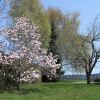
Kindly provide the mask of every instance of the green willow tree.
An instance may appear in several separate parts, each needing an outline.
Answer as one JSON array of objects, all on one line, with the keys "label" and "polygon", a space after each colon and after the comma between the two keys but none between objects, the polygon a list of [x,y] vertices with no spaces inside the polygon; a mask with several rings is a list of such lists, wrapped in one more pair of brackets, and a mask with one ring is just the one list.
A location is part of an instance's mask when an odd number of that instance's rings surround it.
[{"label": "green willow tree", "polygon": [[66,40],[67,38],[67,40],[76,35],[80,32],[78,32],[79,28],[80,22],[78,18],[79,17],[79,13],[75,12],[74,13],[70,13],[66,15],[64,15],[64,16],[61,23],[60,22],[59,28],[59,32],[57,40],[58,49],[60,53],[61,55],[62,53],[62,57],[64,57],[63,53],[64,55],[63,51],[64,53],[63,47],[64,45],[64,48],[68,49],[65,47],[69,45]]},{"label": "green willow tree", "polygon": [[13,19],[13,17],[27,16],[29,19],[40,27],[41,34],[42,38],[41,37],[43,45],[44,48],[48,48],[49,44],[48,45],[51,33],[51,29],[48,19],[48,15],[45,10],[44,10],[40,1],[38,0],[13,0],[11,4],[12,4],[12,6],[11,13],[10,13]]},{"label": "green willow tree", "polygon": [[[76,13],[69,13],[66,15],[62,13],[59,9],[49,8],[51,9],[48,9],[49,20],[51,25],[51,39],[49,45],[49,51],[53,53],[54,55],[58,55],[58,63],[63,63],[61,62],[65,60],[64,57],[65,59],[65,55],[64,51],[68,48],[64,48],[69,44],[67,42],[66,44],[66,39],[70,39],[69,38],[68,36],[72,37],[73,36],[77,34],[78,34],[79,24],[80,26],[80,21],[78,19],[79,13],[75,12]],[[60,75],[61,70],[60,68],[58,72],[59,74]]]}]

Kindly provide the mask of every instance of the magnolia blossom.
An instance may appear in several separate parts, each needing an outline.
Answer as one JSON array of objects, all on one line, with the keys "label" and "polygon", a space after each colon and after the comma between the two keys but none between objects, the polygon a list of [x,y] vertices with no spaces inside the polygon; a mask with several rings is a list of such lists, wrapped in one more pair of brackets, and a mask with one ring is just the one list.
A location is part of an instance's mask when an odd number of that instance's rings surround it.
[{"label": "magnolia blossom", "polygon": [[10,55],[8,54],[3,53],[5,52],[0,52],[0,64],[6,65],[7,64],[11,65],[15,59],[16,60],[20,58],[19,57],[15,52],[12,52]]},{"label": "magnolia blossom", "polygon": [[37,70],[33,70],[35,69],[31,68],[29,69],[23,73],[21,75],[20,81],[23,82],[31,82],[29,83],[35,82],[33,81],[40,78],[40,72]]},{"label": "magnolia blossom", "polygon": [[[12,28],[6,29],[4,30],[4,34],[8,40],[13,41],[11,42],[15,45],[14,46],[12,53],[11,53],[8,58],[10,58],[12,63],[12,60],[17,59],[23,59],[24,57],[24,61],[25,60],[27,64],[34,64],[32,63],[38,64],[36,65],[43,67],[41,68],[48,70],[43,72],[46,73],[46,75],[52,78],[52,77],[56,76],[56,70],[59,69],[60,65],[61,64],[56,64],[57,60],[57,57],[53,57],[52,53],[51,52],[48,56],[47,54],[47,50],[43,48],[41,48],[42,42],[40,41],[41,35],[40,30],[39,32],[39,27],[35,25],[36,24],[30,22],[26,17],[22,17],[18,18],[15,18],[15,24]],[[38,75],[34,74],[36,73],[34,72],[30,69],[31,70],[25,71],[23,78],[20,80],[32,79],[32,77],[34,77],[33,80],[36,76],[38,79]],[[0,57],[0,62],[2,62],[2,60]],[[27,76],[24,75],[27,73]]]}]

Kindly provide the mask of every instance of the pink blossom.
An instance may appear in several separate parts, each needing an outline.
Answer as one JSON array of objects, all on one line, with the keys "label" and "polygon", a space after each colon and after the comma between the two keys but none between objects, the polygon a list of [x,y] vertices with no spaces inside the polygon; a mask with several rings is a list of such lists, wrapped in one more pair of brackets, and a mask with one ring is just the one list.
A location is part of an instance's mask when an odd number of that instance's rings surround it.
[{"label": "pink blossom", "polygon": [[[0,55],[0,62],[8,63],[12,64],[13,60],[18,59],[24,59],[24,63],[25,62],[28,64],[32,64],[34,63],[38,65],[47,70],[48,70],[49,73],[45,72],[49,78],[50,74],[51,76],[56,75],[56,70],[59,69],[60,65],[61,64],[56,64],[57,60],[57,58],[53,57],[52,53],[51,52],[48,56],[47,54],[47,50],[43,48],[41,48],[42,44],[41,40],[40,42],[41,34],[39,30],[39,27],[34,24],[35,23],[30,23],[29,19],[28,19],[25,17],[18,17],[20,18],[15,18],[15,24],[12,28],[8,29],[6,29],[5,28],[4,33],[8,40],[12,41],[14,44],[15,48],[12,52],[7,58],[5,55],[5,60],[3,60],[1,54]],[[34,72],[32,71],[31,73],[32,68],[30,68],[30,69],[26,71],[23,73],[22,74],[23,78],[22,76],[21,82],[23,79],[24,81],[28,80],[32,78],[33,81],[35,77],[36,78],[40,77],[39,76],[39,73],[38,75]]]}]

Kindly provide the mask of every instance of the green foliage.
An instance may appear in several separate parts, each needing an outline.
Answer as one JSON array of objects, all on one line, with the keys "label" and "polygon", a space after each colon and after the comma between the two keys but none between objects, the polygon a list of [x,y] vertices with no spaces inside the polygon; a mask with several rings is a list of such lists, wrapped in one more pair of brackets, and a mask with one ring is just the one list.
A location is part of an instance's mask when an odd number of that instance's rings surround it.
[{"label": "green foliage", "polygon": [[[57,42],[59,53],[60,51],[60,55],[65,62],[66,60],[67,64],[71,65],[69,66],[74,66],[72,67],[73,69],[71,70],[78,72],[82,72],[83,70],[82,66],[81,64],[81,69],[79,65],[77,67],[75,64],[75,60],[78,58],[75,58],[78,53],[78,49],[82,55],[84,55],[84,51],[81,49],[80,48],[83,42],[82,38],[87,38],[82,36],[79,34],[79,27],[80,23],[78,17],[79,17],[79,13],[75,12],[75,13],[68,14],[64,16],[62,24],[62,28],[61,26],[60,31],[58,34]],[[86,49],[85,47],[84,49]]]},{"label": "green foliage", "polygon": [[63,20],[63,15],[61,11],[57,9],[51,8],[49,9],[48,10],[49,20],[51,27],[51,39],[49,45],[49,51],[53,53],[55,55],[59,55],[58,50],[57,44],[57,40],[59,32],[59,27]]},{"label": "green foliage", "polygon": [[23,16],[23,15],[28,17],[29,19],[40,27],[41,34],[42,38],[41,37],[43,44],[43,46],[44,48],[48,48],[48,45],[50,44],[48,44],[51,32],[51,31],[50,27],[51,29],[48,19],[48,15],[44,9],[43,8],[40,1],[38,0],[14,0],[13,2],[12,0],[12,4],[11,15],[12,17],[16,17]]},{"label": "green foliage", "polygon": [[[79,45],[79,44],[81,40],[81,38],[77,38],[77,40],[74,40],[74,36],[75,38],[78,34],[78,33],[80,22],[78,18],[79,17],[79,13],[78,12],[70,13],[66,14],[66,15],[62,13],[59,9],[50,8],[48,9],[49,21],[51,25],[51,39],[49,45],[49,51],[53,53],[54,55],[58,55],[58,59],[59,57],[58,62],[60,63],[64,60],[65,60],[64,58],[66,58],[66,56],[70,56],[65,54],[67,53],[64,52],[67,52],[70,45],[70,51],[73,52],[75,52],[75,47],[72,46],[72,42],[70,41],[74,41],[75,43],[75,44]],[[74,67],[76,71],[82,71],[81,68],[77,67],[77,68]],[[61,70],[57,71],[60,73],[59,71]],[[69,59],[66,59],[66,61],[67,60]],[[73,54],[74,57],[74,53]]]},{"label": "green foliage", "polygon": [[[68,14],[65,16],[64,16],[62,24],[62,26],[58,35],[57,43],[59,48],[59,50],[62,50],[60,51],[63,57],[65,55],[63,55],[66,50],[67,52],[67,48],[71,43],[71,41],[74,41],[75,42],[73,38],[78,34],[79,25],[79,21],[78,18],[79,14],[77,13],[71,13],[73,14]],[[78,42],[79,44],[79,41]],[[61,48],[63,49],[60,49]]]},{"label": "green foliage", "polygon": [[[51,39],[49,47],[49,51],[50,51],[55,55],[59,55],[60,58],[60,55],[62,59],[64,55],[63,54],[64,50],[63,49],[67,46],[69,45],[67,40],[74,37],[74,36],[78,34],[79,25],[80,25],[78,18],[79,14],[80,13],[74,12],[76,13],[71,13],[70,15],[70,13],[66,15],[61,12],[60,10],[52,8],[48,9],[49,20],[51,25]],[[78,44],[79,43],[80,39],[79,41],[77,39]]]}]

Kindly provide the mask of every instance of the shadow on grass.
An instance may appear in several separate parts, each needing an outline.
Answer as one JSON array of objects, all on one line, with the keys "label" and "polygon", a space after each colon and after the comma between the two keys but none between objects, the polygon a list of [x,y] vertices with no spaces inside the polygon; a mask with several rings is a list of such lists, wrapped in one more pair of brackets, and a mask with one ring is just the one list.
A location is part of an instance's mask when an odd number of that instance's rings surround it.
[{"label": "shadow on grass", "polygon": [[22,88],[20,89],[18,94],[23,94],[24,95],[32,93],[41,93],[43,92],[39,89],[37,88],[33,88],[25,89],[27,88]]},{"label": "shadow on grass", "polygon": [[20,90],[0,90],[0,94],[9,93],[7,94],[12,94],[25,95],[32,93],[42,93],[42,91],[40,89],[36,88],[20,88]]}]

